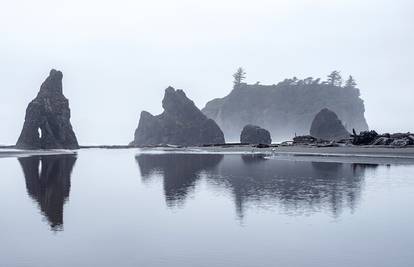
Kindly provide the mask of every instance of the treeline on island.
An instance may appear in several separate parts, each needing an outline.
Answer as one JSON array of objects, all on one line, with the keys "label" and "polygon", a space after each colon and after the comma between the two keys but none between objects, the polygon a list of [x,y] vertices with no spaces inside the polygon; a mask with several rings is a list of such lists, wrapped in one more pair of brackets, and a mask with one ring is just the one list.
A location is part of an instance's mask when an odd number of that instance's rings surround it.
[{"label": "treeline on island", "polygon": [[258,82],[251,84],[244,83],[247,73],[240,67],[233,76],[234,80],[233,90],[227,96],[209,101],[202,110],[206,116],[216,121],[224,133],[227,141],[233,141],[237,140],[241,131],[245,125],[252,124],[268,129],[271,133],[273,140],[281,141],[288,140],[297,135],[308,134],[313,119],[322,109],[327,108],[335,112],[349,132],[353,129],[361,132],[369,129],[364,115],[365,111],[364,102],[361,98],[355,79],[350,75],[344,83],[339,71],[334,71],[328,75],[327,79],[323,81],[319,78],[310,77],[303,79],[293,78],[284,80],[276,84],[270,85],[263,85]]}]

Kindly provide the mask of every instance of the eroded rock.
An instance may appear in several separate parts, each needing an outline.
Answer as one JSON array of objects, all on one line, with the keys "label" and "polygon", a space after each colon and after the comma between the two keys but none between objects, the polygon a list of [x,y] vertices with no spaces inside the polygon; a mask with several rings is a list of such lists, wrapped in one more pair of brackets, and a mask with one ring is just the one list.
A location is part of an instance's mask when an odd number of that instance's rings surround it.
[{"label": "eroded rock", "polygon": [[136,129],[134,140],[131,145],[141,146],[154,145],[166,145],[166,144],[187,146],[192,145],[215,144],[220,144],[225,143],[223,132],[213,120],[206,117],[185,94],[183,90],[176,90],[169,86],[165,91],[165,94],[162,103],[164,111],[161,115],[154,116],[145,111],[142,112],[137,130]]},{"label": "eroded rock", "polygon": [[43,82],[36,98],[30,102],[26,110],[25,120],[22,131],[16,145],[17,148],[26,149],[75,149],[79,148],[78,142],[72,127],[70,120],[71,114],[68,99],[63,95],[62,84],[62,72],[52,69],[48,78]]}]

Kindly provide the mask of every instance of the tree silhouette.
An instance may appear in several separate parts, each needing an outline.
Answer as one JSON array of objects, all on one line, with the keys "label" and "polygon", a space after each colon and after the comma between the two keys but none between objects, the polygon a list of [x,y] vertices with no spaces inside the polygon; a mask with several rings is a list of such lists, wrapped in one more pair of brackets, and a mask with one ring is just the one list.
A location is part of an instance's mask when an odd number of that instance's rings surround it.
[{"label": "tree silhouette", "polygon": [[245,74],[246,76],[246,74],[243,68],[241,67],[239,67],[236,72],[236,73],[233,74],[234,82],[233,80],[234,86],[235,87],[239,86],[246,77]]},{"label": "tree silhouette", "polygon": [[345,88],[356,88],[357,84],[355,79],[354,79],[352,75],[350,75],[345,84]]},{"label": "tree silhouette", "polygon": [[342,86],[342,78],[340,74],[340,72],[335,70],[336,71],[331,72],[327,77],[328,77],[327,83],[330,85],[334,86],[338,86],[338,87]]}]

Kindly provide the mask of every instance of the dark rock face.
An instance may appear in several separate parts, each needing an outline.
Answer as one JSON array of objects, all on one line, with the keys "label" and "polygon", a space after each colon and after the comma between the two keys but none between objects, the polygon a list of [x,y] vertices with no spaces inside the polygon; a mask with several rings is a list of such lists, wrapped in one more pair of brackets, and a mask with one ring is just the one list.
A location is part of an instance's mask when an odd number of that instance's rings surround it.
[{"label": "dark rock face", "polygon": [[358,89],[340,87],[319,83],[307,84],[285,81],[275,85],[255,85],[241,84],[228,95],[208,102],[202,111],[208,117],[216,121],[224,133],[227,141],[238,141],[240,132],[245,125],[250,124],[257,125],[270,131],[273,141],[280,141],[289,140],[296,135],[308,135],[312,121],[317,113],[324,108],[328,108],[336,113],[349,133],[354,128],[359,131],[369,130],[364,115],[365,110],[363,101],[360,97]]},{"label": "dark rock face", "polygon": [[161,144],[182,145],[221,144],[225,142],[223,133],[216,123],[212,119],[208,119],[185,94],[182,90],[176,90],[170,87],[165,90],[164,98],[162,104],[164,112],[158,116],[154,116],[145,111],[142,112],[134,140],[131,145],[143,146],[144,145],[163,145]]},{"label": "dark rock face", "polygon": [[70,118],[71,114],[68,101],[63,94],[62,87],[62,80],[63,76],[61,71],[51,70],[48,78],[44,81],[36,98],[30,102],[26,110],[25,120],[22,131],[16,145],[17,148],[26,149],[75,149],[79,148],[78,142],[70,122]]},{"label": "dark rock face", "polygon": [[324,140],[338,140],[347,138],[351,137],[349,133],[345,128],[342,123],[334,112],[326,108],[324,108],[316,115],[311,125],[310,131],[310,135]]},{"label": "dark rock face", "polygon": [[271,144],[272,141],[271,138],[269,131],[258,126],[252,125],[246,125],[243,129],[240,136],[240,141],[241,143],[250,144]]}]

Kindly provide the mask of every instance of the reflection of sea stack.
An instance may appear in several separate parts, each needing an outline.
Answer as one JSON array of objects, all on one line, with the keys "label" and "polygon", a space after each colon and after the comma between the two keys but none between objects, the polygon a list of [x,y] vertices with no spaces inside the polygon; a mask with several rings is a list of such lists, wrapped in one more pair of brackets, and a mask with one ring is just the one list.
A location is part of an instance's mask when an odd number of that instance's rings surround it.
[{"label": "reflection of sea stack", "polygon": [[163,177],[164,191],[167,205],[172,206],[181,205],[187,196],[188,192],[193,189],[202,172],[210,172],[219,164],[223,157],[223,155],[213,154],[142,154],[135,157],[140,169],[141,175],[144,180],[149,179],[154,172],[161,173]]},{"label": "reflection of sea stack", "polygon": [[51,70],[48,78],[44,81],[36,98],[30,102],[26,110],[25,122],[20,136],[17,142],[16,147],[24,149],[75,149],[79,148],[78,142],[70,122],[70,118],[71,114],[68,101],[63,94],[62,87],[62,80],[63,76],[61,71]]},{"label": "reflection of sea stack", "polygon": [[158,116],[154,116],[145,111],[142,112],[137,130],[136,129],[134,140],[131,144],[136,145],[156,145],[163,144],[186,145],[217,144],[225,142],[223,133],[215,122],[205,116],[185,94],[182,90],[176,90],[170,87],[165,90],[164,98],[162,104],[164,112]]},{"label": "reflection of sea stack", "polygon": [[210,173],[206,176],[211,185],[226,188],[233,195],[236,207],[237,215],[242,219],[247,207],[257,204],[259,206],[278,205],[290,214],[294,214],[298,212],[314,212],[318,210],[326,210],[331,212],[333,216],[339,216],[344,207],[355,209],[360,198],[362,188],[361,188],[366,169],[375,168],[375,165],[370,165],[326,162],[318,163],[303,161],[293,161],[269,159],[259,155],[225,155],[218,168],[218,175]]},{"label": "reflection of sea stack", "polygon": [[310,132],[311,136],[322,139],[327,140],[336,140],[348,138],[350,137],[350,135],[341,122],[335,112],[332,111],[326,108],[324,108],[316,115],[311,125]]},{"label": "reflection of sea stack", "polygon": [[28,194],[38,203],[41,211],[46,217],[53,230],[60,230],[63,225],[63,207],[66,200],[69,196],[70,188],[70,178],[72,170],[76,161],[76,157],[73,155],[60,155],[58,156],[36,156],[18,159],[24,173],[26,184]]}]

